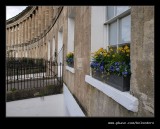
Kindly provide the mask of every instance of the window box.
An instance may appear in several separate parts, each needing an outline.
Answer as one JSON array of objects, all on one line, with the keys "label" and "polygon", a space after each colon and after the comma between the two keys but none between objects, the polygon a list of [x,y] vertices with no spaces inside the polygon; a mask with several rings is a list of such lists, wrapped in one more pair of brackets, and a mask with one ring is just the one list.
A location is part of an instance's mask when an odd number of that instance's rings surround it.
[{"label": "window box", "polygon": [[107,73],[103,73],[99,71],[97,71],[92,69],[92,77],[105,83],[121,91],[129,91],[130,87],[130,76],[125,77],[112,74],[110,75],[105,74]]},{"label": "window box", "polygon": [[66,62],[68,66],[74,68],[74,53],[73,52],[69,52],[66,57]]},{"label": "window box", "polygon": [[68,63],[67,65],[70,67],[74,68],[74,63]]}]

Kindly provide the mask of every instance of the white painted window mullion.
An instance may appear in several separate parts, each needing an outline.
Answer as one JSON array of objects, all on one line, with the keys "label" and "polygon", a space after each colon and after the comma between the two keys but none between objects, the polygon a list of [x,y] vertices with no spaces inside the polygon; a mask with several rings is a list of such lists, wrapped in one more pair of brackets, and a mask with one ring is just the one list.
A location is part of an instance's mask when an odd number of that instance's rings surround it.
[{"label": "white painted window mullion", "polygon": [[118,49],[119,37],[119,19],[117,19],[117,49]]},{"label": "white painted window mullion", "polygon": [[114,6],[114,18],[116,15],[116,6]]},{"label": "white painted window mullion", "polygon": [[109,24],[107,24],[107,50],[108,52],[109,40]]}]

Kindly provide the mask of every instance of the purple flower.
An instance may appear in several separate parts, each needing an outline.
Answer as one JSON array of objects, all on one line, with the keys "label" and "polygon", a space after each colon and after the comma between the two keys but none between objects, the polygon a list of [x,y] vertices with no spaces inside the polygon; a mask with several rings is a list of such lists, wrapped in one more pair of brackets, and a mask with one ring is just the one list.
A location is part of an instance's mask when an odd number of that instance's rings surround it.
[{"label": "purple flower", "polygon": [[100,66],[104,66],[104,62],[102,61],[100,65]]},{"label": "purple flower", "polygon": [[122,75],[127,75],[128,73],[129,72],[126,71],[122,72]]},{"label": "purple flower", "polygon": [[119,71],[119,68],[116,68],[116,71]]},{"label": "purple flower", "polygon": [[104,66],[100,66],[100,71],[103,72],[104,70]]},{"label": "purple flower", "polygon": [[98,67],[98,63],[96,62],[92,62],[91,64],[91,68],[97,68]]},{"label": "purple flower", "polygon": [[94,62],[91,62],[91,68],[94,68],[95,64]]},{"label": "purple flower", "polygon": [[115,62],[115,65],[120,65],[120,63],[119,62]]},{"label": "purple flower", "polygon": [[113,73],[114,71],[114,67],[112,66],[110,66],[110,69]]}]

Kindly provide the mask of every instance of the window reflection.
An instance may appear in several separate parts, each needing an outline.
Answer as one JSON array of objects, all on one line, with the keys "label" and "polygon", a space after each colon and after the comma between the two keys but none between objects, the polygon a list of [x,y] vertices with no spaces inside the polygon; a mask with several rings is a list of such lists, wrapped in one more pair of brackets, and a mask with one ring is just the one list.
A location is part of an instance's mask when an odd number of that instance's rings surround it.
[{"label": "window reflection", "polygon": [[127,10],[128,8],[129,10],[129,6],[116,6],[116,15],[118,15],[123,12]]},{"label": "window reflection", "polygon": [[131,38],[130,40],[131,35],[130,37],[131,33],[131,16],[129,16],[131,15],[127,16],[121,19],[120,22],[120,43],[123,43],[130,42]]}]

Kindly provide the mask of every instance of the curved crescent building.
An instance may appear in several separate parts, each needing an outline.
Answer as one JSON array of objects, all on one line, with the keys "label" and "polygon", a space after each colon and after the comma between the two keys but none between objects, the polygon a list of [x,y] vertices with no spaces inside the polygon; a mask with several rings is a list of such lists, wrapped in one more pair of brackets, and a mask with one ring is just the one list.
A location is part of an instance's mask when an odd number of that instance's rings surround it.
[{"label": "curved crescent building", "polygon": [[[63,89],[66,105],[71,116],[87,116],[126,117],[134,117],[138,116],[143,117],[154,116],[154,6],[29,6],[22,12],[6,21],[6,40],[7,56],[34,58],[41,58],[54,61],[58,59],[58,61],[63,63]],[[103,81],[98,80],[93,77],[90,64],[92,55],[91,54],[101,48],[108,49],[112,46],[116,49],[125,44],[130,45],[130,58],[131,74],[129,92],[123,92],[112,87],[108,84],[104,84]],[[66,62],[66,55],[70,52],[74,53],[74,64],[71,68]]]},{"label": "curved crescent building", "polygon": [[[54,38],[53,31],[53,27],[60,13],[61,13],[62,7],[50,6],[30,6],[23,10],[22,12],[6,21],[7,28],[6,32],[7,37],[6,38],[8,54],[10,54],[10,56],[14,54],[15,57],[20,57],[39,58],[43,58],[47,59],[48,53],[48,47],[53,41],[53,36]],[[55,48],[55,43],[50,52],[54,53],[56,49]],[[14,50],[12,52],[8,52],[12,50]]]}]

